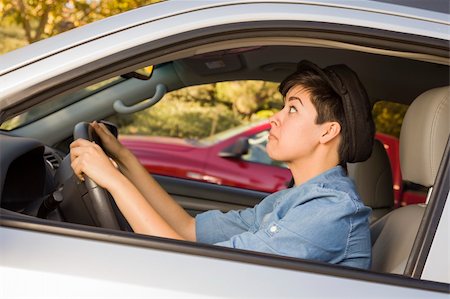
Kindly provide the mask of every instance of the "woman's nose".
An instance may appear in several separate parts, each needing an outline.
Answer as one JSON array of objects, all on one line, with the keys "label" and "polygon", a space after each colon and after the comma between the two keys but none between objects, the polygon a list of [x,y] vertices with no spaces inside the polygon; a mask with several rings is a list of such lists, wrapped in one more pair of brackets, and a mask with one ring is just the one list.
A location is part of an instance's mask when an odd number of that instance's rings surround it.
[{"label": "woman's nose", "polygon": [[273,116],[272,115],[269,119],[269,122],[271,126],[272,127],[279,126],[280,124],[280,112],[275,113]]}]

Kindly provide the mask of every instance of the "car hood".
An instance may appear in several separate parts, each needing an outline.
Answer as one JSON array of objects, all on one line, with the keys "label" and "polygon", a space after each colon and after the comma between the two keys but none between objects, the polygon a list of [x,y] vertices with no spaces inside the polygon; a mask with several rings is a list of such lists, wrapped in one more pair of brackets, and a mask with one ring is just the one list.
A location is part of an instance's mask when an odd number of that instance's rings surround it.
[{"label": "car hood", "polygon": [[193,150],[199,147],[199,146],[195,144],[196,141],[181,138],[152,136],[138,136],[120,135],[119,138],[120,142],[128,148],[132,150],[143,150],[150,151],[154,150],[175,151],[188,151]]}]

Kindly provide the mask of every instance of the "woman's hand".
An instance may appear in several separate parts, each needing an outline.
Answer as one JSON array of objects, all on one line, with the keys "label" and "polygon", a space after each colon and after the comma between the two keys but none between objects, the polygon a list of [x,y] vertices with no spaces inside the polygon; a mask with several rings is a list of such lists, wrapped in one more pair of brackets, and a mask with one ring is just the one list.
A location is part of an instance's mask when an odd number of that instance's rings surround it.
[{"label": "woman's hand", "polygon": [[95,121],[90,124],[100,138],[102,142],[103,148],[108,156],[120,164],[121,160],[123,153],[127,150],[118,140],[107,128],[103,123],[99,123]]},{"label": "woman's hand", "polygon": [[70,146],[71,166],[77,176],[83,181],[83,173],[88,176],[100,186],[109,190],[113,187],[122,174],[118,170],[108,156],[105,154],[100,146],[94,143],[84,139],[76,139]]},{"label": "woman's hand", "polygon": [[[166,193],[159,187],[159,190],[151,190],[154,196],[156,192],[155,202],[159,201],[162,197],[168,197],[165,202],[158,204],[164,206],[165,214],[172,215],[171,222],[182,229],[175,230],[159,213],[130,180],[125,177],[113,164],[113,163],[98,144],[84,139],[78,139],[71,143],[70,148],[71,167],[79,178],[83,181],[83,174],[86,175],[101,187],[109,191],[113,197],[117,205],[135,232],[145,234],[169,238],[195,240],[195,220],[190,216]],[[150,180],[150,187],[143,191],[149,191],[152,187],[158,187],[157,183]],[[143,173],[147,172],[142,168]],[[116,145],[113,141],[112,146]],[[181,234],[185,233],[186,237]]]}]

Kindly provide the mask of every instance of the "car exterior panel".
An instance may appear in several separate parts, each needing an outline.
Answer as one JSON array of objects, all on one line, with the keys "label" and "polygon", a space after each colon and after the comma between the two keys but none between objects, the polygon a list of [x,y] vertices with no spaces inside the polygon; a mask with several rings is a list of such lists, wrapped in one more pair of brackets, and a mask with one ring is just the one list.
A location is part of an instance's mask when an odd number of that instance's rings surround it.
[{"label": "car exterior panel", "polygon": [[[321,272],[317,268],[312,271],[295,271],[227,260],[160,250],[127,245],[70,236],[18,229],[0,228],[1,239],[9,241],[1,244],[2,262],[0,273],[2,280],[2,292],[10,297],[35,297],[57,298],[89,297],[136,298],[149,296],[161,298],[242,298],[262,297],[273,298],[309,298],[313,297],[352,298],[361,298],[361,294],[369,293],[374,298],[396,298],[400,297],[417,298],[447,298],[447,294],[355,279],[359,271],[352,273],[353,279],[331,276]],[[16,284],[18,280],[29,283],[26,288],[17,288]],[[256,285],[248,281],[258,281]],[[323,287],[325,278],[327,288]],[[361,277],[366,273],[360,271]],[[49,248],[46,244],[54,244]],[[22,256],[28,257],[25,261]]]}]

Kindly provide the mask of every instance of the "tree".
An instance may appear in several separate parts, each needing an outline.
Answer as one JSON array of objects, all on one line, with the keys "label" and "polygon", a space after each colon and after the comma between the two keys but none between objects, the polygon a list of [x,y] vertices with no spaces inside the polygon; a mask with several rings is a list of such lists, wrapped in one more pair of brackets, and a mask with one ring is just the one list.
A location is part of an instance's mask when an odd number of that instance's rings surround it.
[{"label": "tree", "polygon": [[131,115],[120,115],[111,117],[110,121],[119,124],[120,134],[135,134],[178,137],[196,139],[203,138],[242,124],[270,116],[282,106],[282,98],[277,89],[278,84],[269,82],[247,80],[215,83],[193,86],[170,92],[164,96],[162,101],[156,104],[157,109],[150,108]]},{"label": "tree", "polygon": [[282,98],[277,89],[278,84],[276,83],[261,81],[250,81],[245,81],[223,82],[217,84],[216,93],[221,102],[227,102],[232,104],[232,108],[235,114],[249,118],[255,113],[260,110],[270,109],[275,108],[279,109],[282,104]]},{"label": "tree", "polygon": [[399,137],[402,123],[408,107],[407,105],[391,102],[384,101],[380,101],[375,104],[373,108],[372,113],[376,127],[376,131],[379,132],[394,136]]},{"label": "tree", "polygon": [[130,0],[126,1],[114,0],[82,0],[78,1],[70,0],[0,0],[0,24],[7,25],[15,24],[19,26],[24,30],[26,39],[30,43],[46,38],[79,26],[141,6],[161,1],[159,0]]}]

